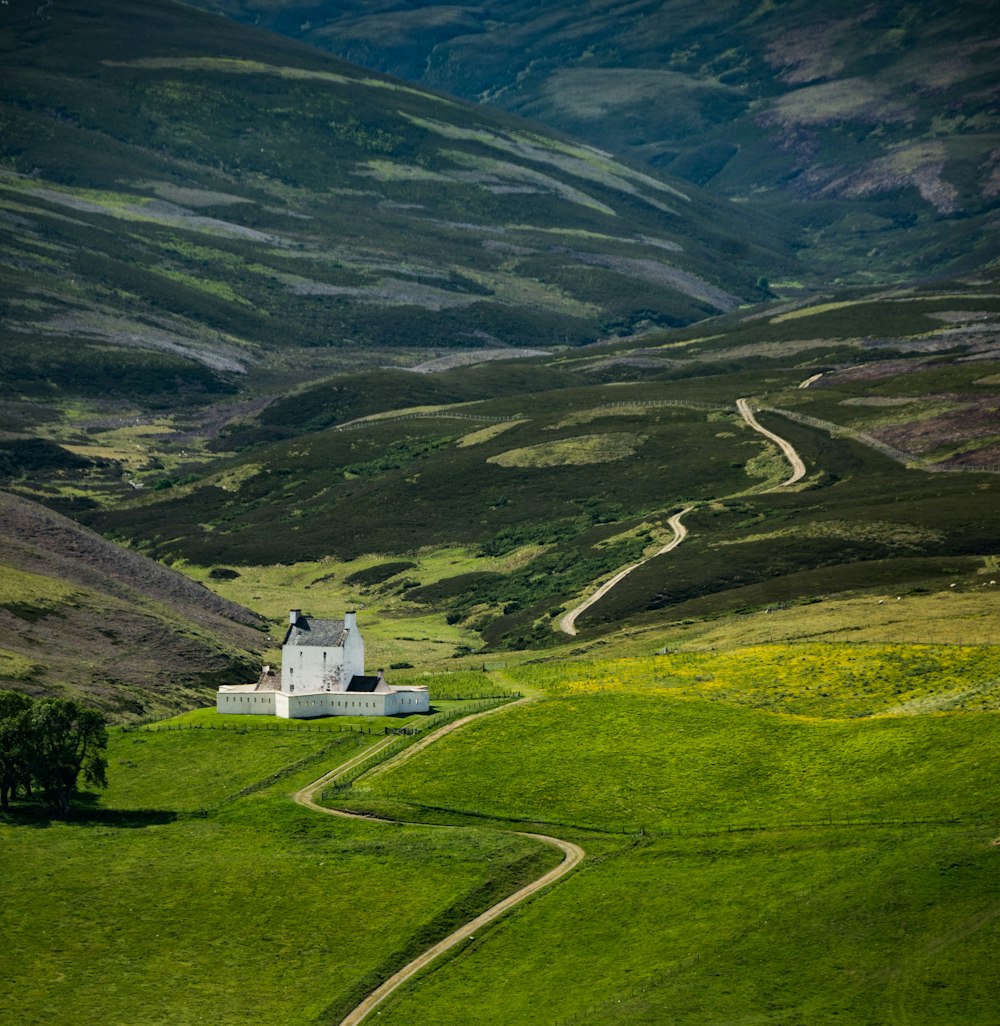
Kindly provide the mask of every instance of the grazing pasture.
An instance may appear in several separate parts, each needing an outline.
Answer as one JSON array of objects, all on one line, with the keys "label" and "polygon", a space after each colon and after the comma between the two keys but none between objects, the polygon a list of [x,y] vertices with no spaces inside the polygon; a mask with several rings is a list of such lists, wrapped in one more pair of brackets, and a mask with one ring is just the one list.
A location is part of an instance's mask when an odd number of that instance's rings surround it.
[{"label": "grazing pasture", "polygon": [[[36,1024],[71,1021],[91,1026],[158,1023],[287,1024],[336,1021],[379,979],[443,934],[546,870],[556,859],[544,846],[506,833],[399,828],[317,815],[291,803],[290,792],[359,750],[354,744],[329,750],[325,762],[309,760],[348,733],[284,725],[278,730],[217,731],[193,728],[198,719],[156,724],[156,731],[112,731],[109,749],[109,790],[62,821],[31,807],[2,817],[4,947],[0,959],[4,978],[20,981],[0,996],[3,1021]],[[284,767],[293,770],[275,785],[234,801],[216,803]]]},{"label": "grazing pasture", "polygon": [[[588,663],[538,663],[508,668],[506,678],[539,689],[540,700],[471,725],[415,759],[356,784],[338,803],[406,820],[541,830],[573,838],[588,848],[589,862],[544,899],[529,905],[435,973],[415,982],[384,1010],[380,1023],[499,1023],[498,993],[505,1023],[702,1023],[712,1021],[881,1023],[899,1016],[926,1026],[989,1024],[996,995],[989,967],[997,936],[1000,865],[993,841],[1000,829],[995,813],[997,713],[988,697],[1000,678],[996,647],[807,645]],[[963,709],[947,697],[963,686],[978,697]]]}]

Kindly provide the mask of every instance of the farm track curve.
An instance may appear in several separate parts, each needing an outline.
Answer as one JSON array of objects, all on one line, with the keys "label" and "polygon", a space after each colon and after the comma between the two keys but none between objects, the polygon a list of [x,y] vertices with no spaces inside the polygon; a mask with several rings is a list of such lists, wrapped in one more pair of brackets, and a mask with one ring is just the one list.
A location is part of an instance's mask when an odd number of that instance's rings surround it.
[{"label": "farm track curve", "polygon": [[745,422],[754,430],[777,444],[792,467],[791,475],[775,487],[787,487],[798,482],[805,476],[806,470],[804,463],[796,450],[787,440],[763,427],[756,419],[750,404],[750,400],[745,398],[739,398],[736,403],[738,411]]},{"label": "farm track curve", "polygon": [[578,633],[575,626],[576,619],[617,585],[627,576],[650,560],[673,550],[687,537],[688,530],[682,522],[682,518],[694,509],[695,505],[690,505],[668,519],[668,523],[674,533],[672,540],[652,554],[618,572],[581,603],[563,616],[560,622],[560,630],[569,635],[574,636]]},{"label": "farm track curve", "polygon": [[[519,836],[536,840],[557,848],[563,853],[563,860],[536,880],[503,899],[417,956],[380,985],[341,1020],[339,1026],[357,1026],[381,1003],[400,987],[439,957],[541,890],[571,872],[585,857],[586,851],[575,843],[547,835],[518,831],[509,831]],[[383,819],[368,815],[324,807],[315,800],[315,795],[329,782],[380,752],[396,740],[393,736],[365,750],[296,792],[293,797],[296,802],[316,812],[340,817],[406,825],[404,821]],[[470,721],[499,712],[533,700],[529,697],[510,704],[472,714],[441,727],[378,767],[380,771],[408,760],[432,743]],[[456,829],[446,825],[412,824],[437,829]]]},{"label": "farm track curve", "polygon": [[[559,622],[559,629],[567,635],[576,636],[577,632],[575,624],[578,617],[602,598],[630,574],[650,560],[673,550],[687,537],[688,529],[682,524],[682,518],[698,506],[691,504],[670,518],[668,523],[674,533],[673,539],[654,553],[625,568],[617,573],[578,605],[564,615]],[[750,428],[777,444],[792,468],[792,474],[774,488],[784,488],[796,483],[804,477],[806,472],[805,464],[795,449],[787,440],[763,427],[755,417],[748,398],[739,398],[736,403],[737,410],[744,421]]]}]

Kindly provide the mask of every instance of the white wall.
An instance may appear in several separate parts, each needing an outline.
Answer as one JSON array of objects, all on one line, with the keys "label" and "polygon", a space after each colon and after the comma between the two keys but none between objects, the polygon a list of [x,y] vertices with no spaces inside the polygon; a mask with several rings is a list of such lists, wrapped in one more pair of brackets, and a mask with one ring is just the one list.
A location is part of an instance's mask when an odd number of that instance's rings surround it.
[{"label": "white wall", "polygon": [[394,696],[383,694],[368,694],[332,693],[325,692],[309,694],[281,694],[277,695],[276,715],[285,718],[311,718],[323,716],[377,716],[386,715],[386,699]]},{"label": "white wall", "polygon": [[407,689],[385,693],[356,693],[334,692],[305,693],[263,692],[227,692],[220,690],[217,697],[217,711],[221,713],[253,715],[275,715],[281,718],[304,719],[331,716],[383,716],[429,712],[429,695],[426,689]]},{"label": "white wall", "polygon": [[227,714],[264,715],[275,715],[275,692],[239,693],[227,693],[220,690],[217,696],[217,712]]},{"label": "white wall", "polygon": [[332,686],[346,687],[353,675],[364,675],[364,643],[356,624],[352,627],[348,626],[347,635],[344,646],[286,645],[282,647],[282,664],[281,687],[283,693],[292,694],[304,691],[315,691],[330,685],[332,681],[339,679],[340,683]]}]

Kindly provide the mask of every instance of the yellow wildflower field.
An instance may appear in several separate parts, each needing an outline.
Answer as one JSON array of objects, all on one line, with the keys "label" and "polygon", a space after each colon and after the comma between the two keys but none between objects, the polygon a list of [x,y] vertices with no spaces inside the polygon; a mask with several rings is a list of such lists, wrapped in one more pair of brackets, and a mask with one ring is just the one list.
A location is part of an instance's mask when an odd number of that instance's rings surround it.
[{"label": "yellow wildflower field", "polygon": [[582,674],[580,664],[530,670],[536,682],[548,690],[566,694],[627,692],[714,700],[814,718],[927,714],[954,711],[983,711],[1000,709],[1000,646],[972,645],[810,643],[806,644],[763,644],[722,652],[670,653],[644,658],[628,658],[586,664]]}]

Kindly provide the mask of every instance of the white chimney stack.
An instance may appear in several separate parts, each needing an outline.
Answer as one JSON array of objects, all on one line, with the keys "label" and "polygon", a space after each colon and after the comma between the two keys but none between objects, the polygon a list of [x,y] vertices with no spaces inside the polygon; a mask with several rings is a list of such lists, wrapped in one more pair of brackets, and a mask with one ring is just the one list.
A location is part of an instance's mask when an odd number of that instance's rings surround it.
[{"label": "white chimney stack", "polygon": [[293,626],[297,624],[298,620],[301,615],[301,609],[292,609],[289,613],[289,623]]},{"label": "white chimney stack", "polygon": [[346,611],[344,617],[344,623],[345,629],[350,630],[356,629],[356,611]]}]

